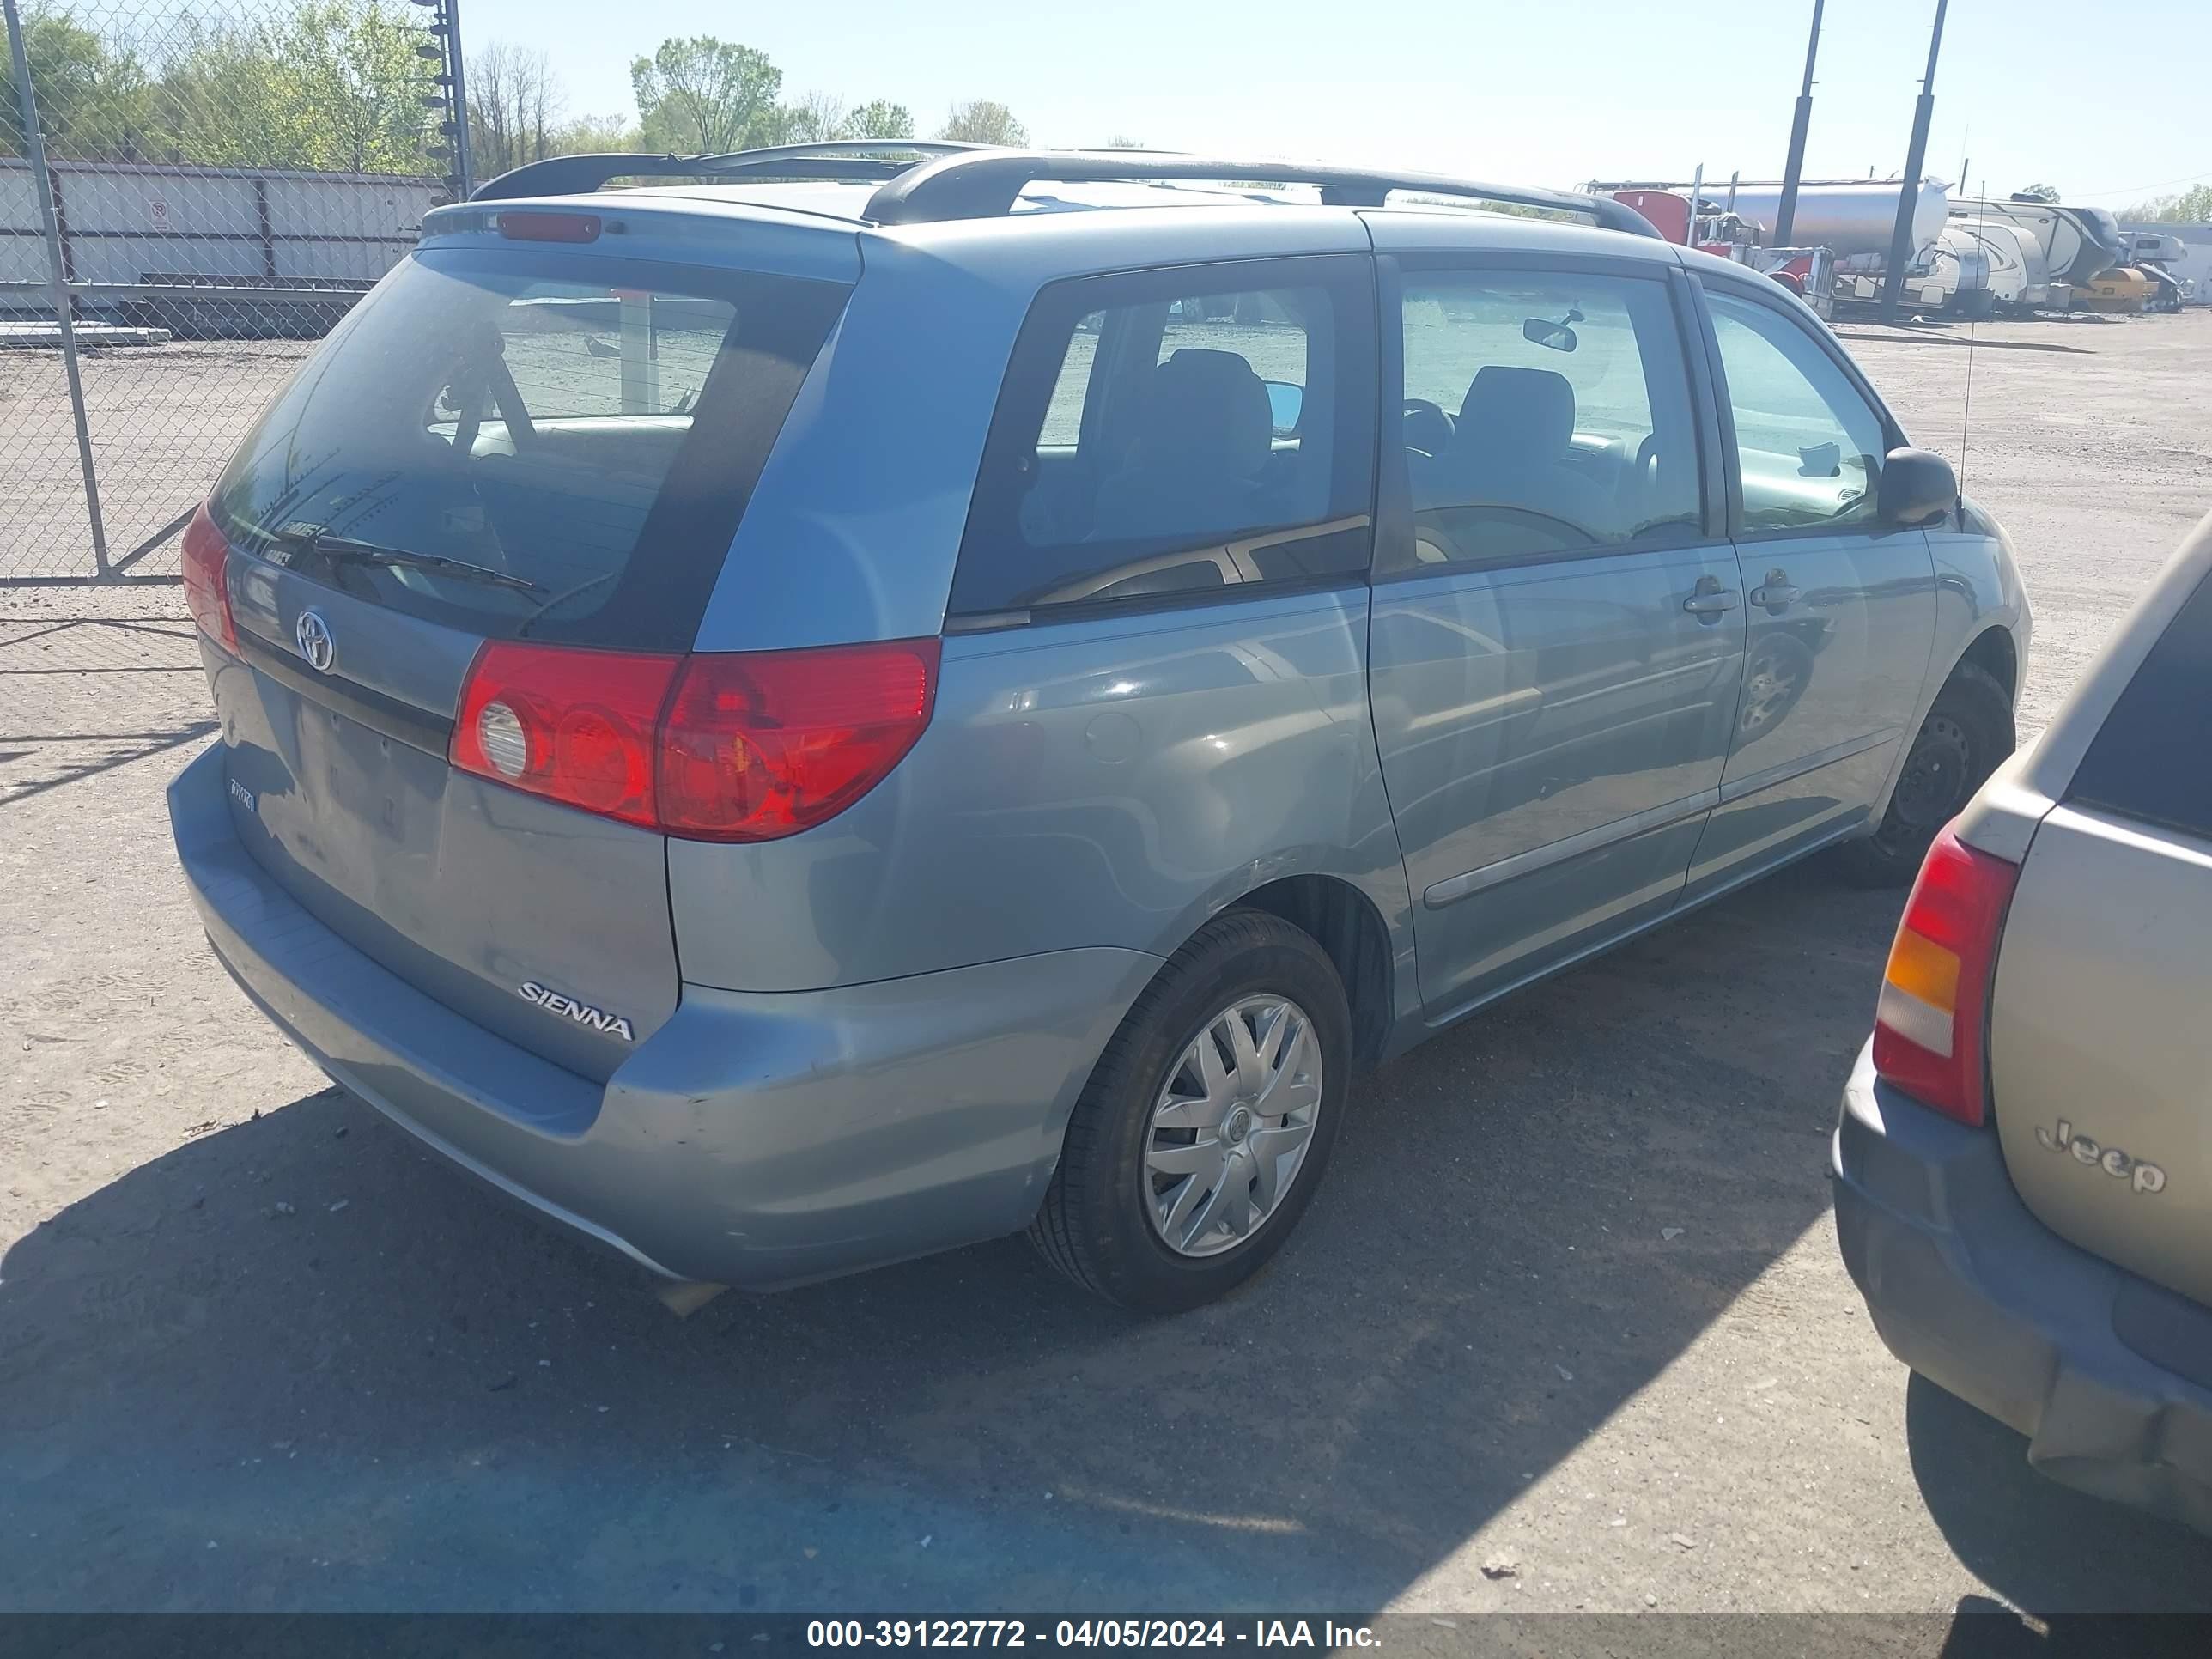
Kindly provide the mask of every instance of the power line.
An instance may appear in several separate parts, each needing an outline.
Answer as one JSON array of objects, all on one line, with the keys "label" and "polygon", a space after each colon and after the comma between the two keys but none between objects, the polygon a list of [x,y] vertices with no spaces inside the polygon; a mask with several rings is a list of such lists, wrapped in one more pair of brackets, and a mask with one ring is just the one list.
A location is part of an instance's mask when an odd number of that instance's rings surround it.
[{"label": "power line", "polygon": [[2126,196],[2140,191],[2157,190],[2172,185],[2190,183],[2203,179],[2212,179],[2212,169],[2203,172],[2154,183],[2125,187],[2102,188],[2080,192],[2086,196]]}]

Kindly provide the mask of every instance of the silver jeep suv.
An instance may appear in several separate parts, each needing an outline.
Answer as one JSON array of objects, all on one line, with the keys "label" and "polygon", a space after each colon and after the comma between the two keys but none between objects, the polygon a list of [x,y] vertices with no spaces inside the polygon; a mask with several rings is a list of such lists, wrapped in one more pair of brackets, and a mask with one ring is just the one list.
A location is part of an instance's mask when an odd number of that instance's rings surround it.
[{"label": "silver jeep suv", "polygon": [[[316,351],[233,459],[187,535],[186,568],[223,735],[173,787],[176,842],[216,950],[251,997],[341,1083],[452,1158],[545,1212],[673,1278],[773,1288],[1025,1229],[1072,1279],[1126,1305],[1175,1309],[1223,1292],[1278,1249],[1319,1185],[1355,1076],[1521,985],[1823,846],[1866,879],[1907,879],[1936,829],[2008,752],[2028,609],[2003,538],[1899,428],[1828,331],[1771,281],[1674,246],[1617,202],[1425,177],[1148,155],[1048,154],[909,144],[813,146],[716,158],[573,157],[532,165],[426,216],[419,246]],[[608,190],[643,167],[701,183]]]},{"label": "silver jeep suv", "polygon": [[2062,1482],[2212,1529],[2212,1130],[2208,1130],[2207,957],[2212,936],[2212,518],[2206,519],[2139,602],[2034,746],[2005,764],[1933,846],[1905,909],[1880,992],[1875,1031],[1848,1085],[1831,1158],[1841,1250],[1887,1346],[1912,1368],[2027,1436],[2030,1463]]}]

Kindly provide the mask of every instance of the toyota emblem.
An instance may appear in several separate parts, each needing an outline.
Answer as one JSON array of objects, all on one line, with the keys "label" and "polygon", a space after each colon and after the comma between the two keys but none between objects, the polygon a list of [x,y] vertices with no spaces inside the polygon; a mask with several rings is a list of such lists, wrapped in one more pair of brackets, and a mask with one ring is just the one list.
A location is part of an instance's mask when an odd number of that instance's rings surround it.
[{"label": "toyota emblem", "polygon": [[318,672],[327,672],[331,667],[335,656],[335,641],[325,619],[316,611],[311,609],[301,611],[295,625],[295,639],[301,653],[309,665]]}]

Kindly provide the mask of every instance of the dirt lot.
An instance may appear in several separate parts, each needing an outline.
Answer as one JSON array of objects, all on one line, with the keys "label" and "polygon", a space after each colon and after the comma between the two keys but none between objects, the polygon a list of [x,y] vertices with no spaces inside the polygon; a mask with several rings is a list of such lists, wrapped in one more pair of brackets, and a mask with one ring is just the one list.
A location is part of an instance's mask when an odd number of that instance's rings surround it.
[{"label": "dirt lot", "polygon": [[[93,348],[82,353],[82,372],[111,562],[147,574],[174,574],[179,566],[175,531],[267,402],[281,389],[313,343],[251,340],[174,343],[161,348]],[[79,459],[61,356],[51,349],[0,350],[0,453],[9,463],[0,477],[0,577],[82,574],[94,564]]]},{"label": "dirt lot", "polygon": [[[1176,1609],[1295,1604],[1320,1609],[1903,1610],[2212,1607],[2212,1544],[2072,1496],[2027,1471],[2018,1439],[1905,1375],[1879,1347],[1837,1257],[1823,1170],[1838,1090],[1863,1035],[1897,904],[1803,867],[1520,997],[1371,1079],[1325,1189],[1277,1269],[1229,1304],[1164,1323],[1135,1323],[1074,1299],[1014,1241],[770,1299],[726,1297],[678,1322],[635,1275],[508,1210],[331,1089],[256,1016],[210,959],[171,867],[161,791],[210,725],[174,593],[0,598],[0,1608]],[[2011,527],[2039,609],[2025,720],[2038,725],[2212,492],[2212,311],[2182,317],[1985,328],[1974,356],[1969,487]],[[1906,341],[1850,328],[1856,349],[1923,442],[1957,457],[1966,355],[1954,337]]]}]

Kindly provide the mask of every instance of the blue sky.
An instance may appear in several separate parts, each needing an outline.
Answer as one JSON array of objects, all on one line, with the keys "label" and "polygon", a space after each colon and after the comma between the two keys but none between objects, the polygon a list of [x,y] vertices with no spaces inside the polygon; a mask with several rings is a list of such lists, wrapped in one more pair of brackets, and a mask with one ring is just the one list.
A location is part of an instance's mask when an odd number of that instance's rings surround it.
[{"label": "blue sky", "polygon": [[[570,114],[631,110],[627,63],[671,34],[714,33],[763,49],[784,70],[787,99],[818,88],[856,102],[887,96],[912,108],[926,134],[955,100],[989,97],[1009,104],[1042,144],[1093,144],[1122,133],[1156,146],[1401,165],[1546,185],[1627,176],[1779,175],[1811,0],[1571,1],[1502,6],[1480,0],[1280,0],[1262,9],[1174,0],[958,0],[936,6],[878,0],[740,8],[719,0],[650,0],[625,7],[585,0],[464,0],[465,35],[474,45],[501,38],[545,49],[566,88]],[[2212,59],[2212,8],[2200,0],[2142,0],[2114,8],[2049,0],[1954,0],[1947,25],[1929,167],[1949,179],[1970,157],[1972,182],[2000,194],[2036,180],[2057,185],[2067,199],[2116,206],[2212,176],[2212,125],[2187,87]],[[1863,177],[1901,167],[1934,0],[1829,0],[1808,153],[1808,175]]]}]

